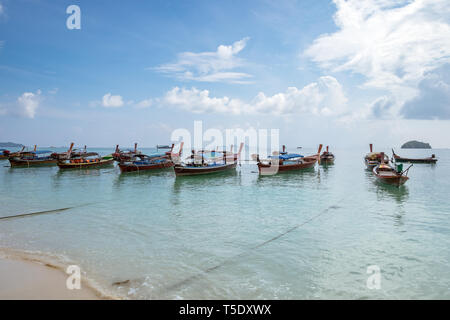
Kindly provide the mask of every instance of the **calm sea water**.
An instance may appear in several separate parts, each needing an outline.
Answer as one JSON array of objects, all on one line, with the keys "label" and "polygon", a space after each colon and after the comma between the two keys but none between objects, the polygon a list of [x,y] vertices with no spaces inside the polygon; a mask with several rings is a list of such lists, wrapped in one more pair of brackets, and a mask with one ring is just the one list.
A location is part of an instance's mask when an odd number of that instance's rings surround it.
[{"label": "calm sea water", "polygon": [[[0,221],[0,246],[57,256],[78,264],[88,277],[95,280],[101,287],[119,296],[141,299],[293,299],[450,298],[450,196],[450,150],[397,150],[403,156],[427,156],[434,152],[439,159],[438,165],[416,164],[411,168],[407,184],[400,189],[379,184],[364,167],[363,158],[367,150],[335,150],[336,164],[327,167],[317,166],[312,170],[259,178],[255,164],[242,164],[235,173],[198,177],[178,177],[170,170],[155,173],[121,174],[117,167],[87,170],[59,171],[58,167],[28,168],[9,168],[7,161],[0,161],[0,216],[4,216],[74,206],[78,207],[60,213]],[[374,265],[381,269],[381,288],[367,289],[367,268]],[[312,154],[315,150],[305,149],[301,153]],[[113,149],[98,149],[104,155]],[[127,281],[121,285],[113,285],[114,281]]]}]

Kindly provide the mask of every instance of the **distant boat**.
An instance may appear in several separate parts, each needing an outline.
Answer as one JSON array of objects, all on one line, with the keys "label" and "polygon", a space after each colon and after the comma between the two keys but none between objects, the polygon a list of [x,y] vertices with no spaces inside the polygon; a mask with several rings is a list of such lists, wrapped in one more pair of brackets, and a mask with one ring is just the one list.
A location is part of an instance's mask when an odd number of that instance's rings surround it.
[{"label": "distant boat", "polygon": [[51,165],[55,165],[58,161],[50,155],[54,152],[50,150],[37,150],[36,144],[33,151],[27,151],[23,152],[23,151],[10,155],[8,159],[10,163],[11,167],[30,167]]},{"label": "distant boat", "polygon": [[302,147],[300,146],[298,146],[297,149],[302,149]]},{"label": "distant boat", "polygon": [[392,150],[393,154],[393,158],[396,162],[400,162],[419,163],[430,163],[435,164],[438,160],[433,153],[431,157],[423,158],[407,158],[401,157],[396,154],[395,153],[393,149]]},{"label": "distant boat", "polygon": [[[171,146],[167,145],[157,145],[156,148],[159,149],[171,149]],[[173,148],[173,145],[172,146]]]},{"label": "distant boat", "polygon": [[132,159],[135,155],[138,155],[142,153],[137,149],[137,143],[135,143],[134,146],[134,150],[121,150],[119,149],[119,145],[116,145],[116,148],[114,153],[112,154],[115,161],[119,162]]},{"label": "distant boat", "polygon": [[323,152],[320,157],[320,163],[323,164],[333,164],[335,159],[335,155],[334,157],[333,153],[329,152],[329,146],[327,146],[326,149],[327,150]]},{"label": "distant boat", "polygon": [[66,160],[62,160],[58,161],[58,167],[61,169],[71,169],[98,168],[108,166],[113,164],[114,160],[113,155],[101,156],[99,154],[94,152],[90,152],[82,155],[76,158],[70,158]]},{"label": "distant boat", "polygon": [[274,152],[274,154],[267,159],[260,159],[258,155],[253,155],[257,162],[259,173],[263,175],[270,175],[275,174],[279,172],[299,170],[313,168],[317,161],[319,160],[322,147],[323,144],[319,145],[318,153],[315,155],[305,157],[299,154],[291,154],[286,152],[286,148],[283,144],[283,148],[281,152]]},{"label": "distant boat", "polygon": [[74,143],[72,142],[68,150],[69,151],[58,153],[52,153],[52,157],[58,160],[67,160],[67,159],[79,157],[85,154],[87,154],[86,147],[85,145],[84,148],[85,149],[73,149]]},{"label": "distant boat", "polygon": [[366,155],[364,159],[367,170],[371,170],[382,162],[382,158],[387,164],[389,161],[389,157],[382,152],[373,152],[373,146],[374,145],[370,144],[370,153],[366,154]]},{"label": "distant boat", "polygon": [[176,176],[191,175],[201,175],[234,170],[236,167],[244,144],[241,143],[238,153],[234,154],[233,152],[223,151],[208,151],[202,150],[196,153],[193,151],[188,162],[174,165],[174,169]]},{"label": "distant boat", "polygon": [[119,164],[119,167],[122,173],[129,172],[136,172],[169,168],[174,166],[174,158],[179,158],[181,155],[184,143],[182,142],[180,146],[179,152],[176,154],[168,153],[153,155],[135,154],[129,159],[122,160]]}]

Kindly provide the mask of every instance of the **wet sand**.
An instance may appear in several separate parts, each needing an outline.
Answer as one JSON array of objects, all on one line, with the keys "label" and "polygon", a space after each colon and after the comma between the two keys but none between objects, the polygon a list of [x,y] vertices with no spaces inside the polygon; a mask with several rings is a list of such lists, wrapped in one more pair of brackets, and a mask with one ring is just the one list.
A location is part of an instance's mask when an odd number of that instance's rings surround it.
[{"label": "wet sand", "polygon": [[66,288],[66,280],[69,276],[56,267],[49,264],[47,265],[39,262],[0,257],[0,299],[16,299],[33,300],[37,299],[54,300],[58,299],[67,300],[90,300],[101,299],[100,295],[93,289],[81,283],[81,290],[70,290]]}]

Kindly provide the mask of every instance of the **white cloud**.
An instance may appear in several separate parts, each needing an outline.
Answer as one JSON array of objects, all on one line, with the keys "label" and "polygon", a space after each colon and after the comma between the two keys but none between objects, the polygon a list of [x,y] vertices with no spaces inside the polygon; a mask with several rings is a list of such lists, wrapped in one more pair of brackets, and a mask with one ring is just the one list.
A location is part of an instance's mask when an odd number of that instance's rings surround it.
[{"label": "white cloud", "polygon": [[330,76],[323,76],[318,81],[307,85],[301,89],[294,87],[290,87],[284,92],[268,96],[262,92],[258,93],[250,102],[245,102],[239,99],[235,99],[224,96],[219,98],[215,97],[210,97],[208,90],[199,90],[195,88],[187,89],[176,87],[169,91],[161,101],[163,105],[167,105],[177,107],[181,109],[195,113],[226,113],[238,115],[241,114],[267,114],[278,115],[301,114],[309,114],[330,116],[333,115],[340,115],[346,112],[347,99],[339,82],[334,78]]},{"label": "white cloud", "polygon": [[102,106],[105,107],[110,107],[114,108],[118,107],[122,107],[124,104],[122,97],[123,96],[117,95],[111,95],[111,93],[108,93],[104,95],[102,99]]},{"label": "white cloud", "polygon": [[367,80],[364,85],[368,87],[384,89],[391,92],[397,102],[393,111],[398,112],[404,102],[418,95],[417,85],[427,74],[450,62],[450,7],[447,0],[423,0],[409,1],[375,0],[362,1],[358,0],[334,0],[338,10],[333,18],[338,28],[337,32],[321,35],[304,53],[322,67],[336,72],[341,71],[350,71],[364,75]]},{"label": "white cloud", "polygon": [[205,82],[231,82],[244,83],[247,78],[252,76],[242,72],[235,72],[229,71],[244,65],[243,61],[239,58],[236,55],[244,49],[249,38],[247,37],[235,42],[231,45],[222,45],[218,46],[217,50],[213,52],[203,52],[199,53],[187,52],[179,53],[177,62],[173,63],[164,64],[153,69],[160,72],[172,75],[182,80],[189,80]]},{"label": "white cloud", "polygon": [[146,99],[141,101],[136,104],[136,107],[139,108],[146,108],[150,107],[154,104],[153,99],[149,98],[151,99]]},{"label": "white cloud", "polygon": [[1,2],[0,4],[0,16],[4,14],[4,8]]},{"label": "white cloud", "polygon": [[28,92],[23,93],[17,100],[17,111],[19,115],[30,118],[34,118],[40,102],[40,96],[41,92],[39,89],[36,93]]}]

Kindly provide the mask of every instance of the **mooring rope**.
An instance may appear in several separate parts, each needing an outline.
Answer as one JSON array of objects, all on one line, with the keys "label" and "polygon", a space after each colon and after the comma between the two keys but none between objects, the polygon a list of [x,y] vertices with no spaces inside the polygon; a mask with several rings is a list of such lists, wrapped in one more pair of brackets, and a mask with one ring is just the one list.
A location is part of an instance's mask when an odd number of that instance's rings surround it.
[{"label": "mooring rope", "polygon": [[49,210],[36,212],[21,214],[9,216],[0,217],[0,220],[3,220],[15,218],[27,217],[37,215],[55,213],[60,212],[75,208],[86,206],[90,204],[89,202],[88,204],[78,205],[79,206],[68,207],[56,209]]},{"label": "mooring rope", "polygon": [[[340,207],[336,205],[331,205],[320,212],[301,223],[294,226],[290,228],[284,232],[272,238],[252,247],[241,253],[232,257],[226,259],[222,262],[212,267],[206,269],[199,273],[167,287],[166,287],[164,291],[170,291],[176,289],[193,281],[200,278],[206,274],[216,270],[228,264],[233,262],[237,259],[242,257],[248,254],[252,251],[258,249],[267,244],[274,241],[303,226],[329,211],[331,209],[339,209]],[[342,204],[342,201],[338,202]]]}]

